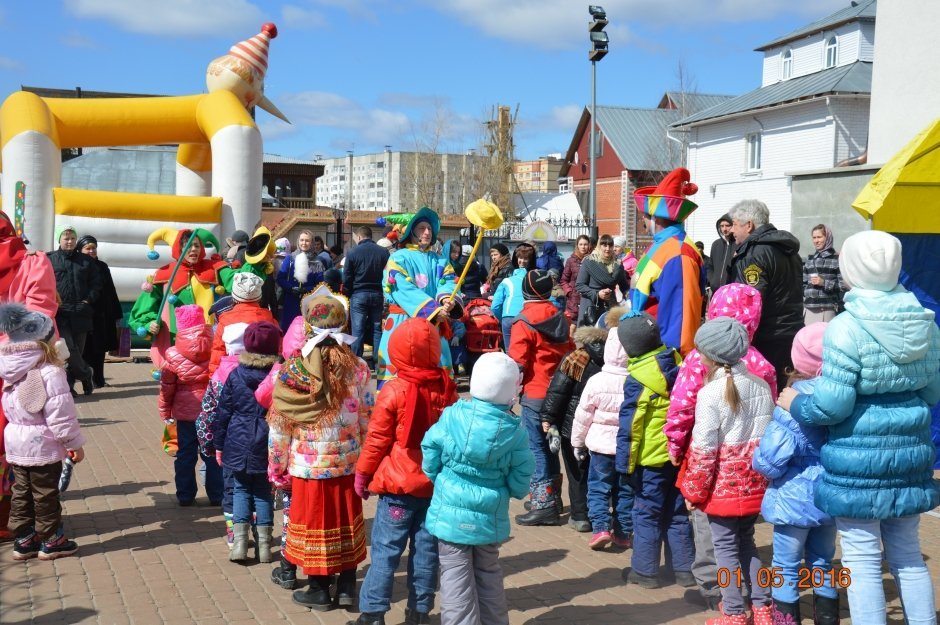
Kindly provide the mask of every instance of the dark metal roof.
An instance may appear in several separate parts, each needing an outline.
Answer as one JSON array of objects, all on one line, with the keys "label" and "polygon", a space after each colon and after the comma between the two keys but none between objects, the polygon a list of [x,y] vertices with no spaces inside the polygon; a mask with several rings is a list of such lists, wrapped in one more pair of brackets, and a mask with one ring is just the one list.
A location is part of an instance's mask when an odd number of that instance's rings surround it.
[{"label": "dark metal roof", "polygon": [[830,15],[758,47],[754,51],[763,51],[814,34],[822,32],[853,21],[875,21],[877,0],[853,0],[850,6],[844,8]]},{"label": "dark metal roof", "polygon": [[748,111],[766,108],[785,103],[822,95],[863,93],[871,94],[872,63],[859,61],[852,64],[827,69],[811,74],[778,82],[768,86],[762,87],[673,123],[673,127],[680,127]]}]

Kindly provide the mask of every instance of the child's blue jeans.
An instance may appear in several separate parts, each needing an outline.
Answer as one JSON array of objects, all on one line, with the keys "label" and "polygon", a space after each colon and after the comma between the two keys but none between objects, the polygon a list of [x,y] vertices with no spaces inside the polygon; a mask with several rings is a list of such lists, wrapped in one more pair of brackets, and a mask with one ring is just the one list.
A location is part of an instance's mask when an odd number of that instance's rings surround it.
[{"label": "child's blue jeans", "polygon": [[[633,532],[632,514],[634,502],[634,490],[626,481],[621,479],[622,474],[615,470],[615,456],[591,452],[588,473],[588,492],[587,497],[588,513],[594,533],[605,531],[615,531],[619,537],[629,537]],[[610,509],[613,508],[616,523],[612,523]]]},{"label": "child's blue jeans", "polygon": [[408,608],[418,612],[430,612],[434,605],[438,574],[438,540],[426,531],[425,524],[426,515],[432,499],[406,495],[380,495],[372,528],[371,543],[371,563],[361,587],[359,597],[359,608],[362,613],[386,613],[390,608],[394,576],[406,547],[410,546],[407,568]]},{"label": "child's blue jeans", "polygon": [[[772,567],[779,568],[784,580],[782,585],[774,585],[772,595],[774,600],[789,603],[799,602],[800,588],[813,587],[815,593],[828,598],[836,598],[838,593],[832,584],[833,578],[830,573],[835,550],[836,526],[831,522],[827,525],[811,528],[802,528],[789,525],[774,525]],[[812,570],[821,569],[815,580],[805,572],[801,574],[800,569]]]},{"label": "child's blue jeans", "polygon": [[184,503],[192,502],[196,497],[198,487],[196,477],[196,467],[201,456],[205,466],[205,488],[210,501],[215,502],[221,501],[223,497],[223,483],[221,469],[213,457],[202,455],[199,451],[197,435],[195,422],[183,421],[177,421],[178,450],[174,460],[175,482],[177,499]]},{"label": "child's blue jeans", "polygon": [[242,471],[235,471],[233,474],[234,480],[233,505],[234,523],[250,523],[252,519],[252,509],[256,512],[256,526],[273,526],[273,493],[265,473],[249,473]]},{"label": "child's blue jeans", "polygon": [[905,621],[910,625],[936,624],[935,594],[930,574],[922,555],[918,533],[920,514],[906,517],[878,520],[837,518],[836,523],[841,536],[842,566],[850,570],[851,583],[846,586],[853,625],[883,625],[886,621],[885,593],[882,577],[882,545],[889,570],[896,581],[904,611]]}]

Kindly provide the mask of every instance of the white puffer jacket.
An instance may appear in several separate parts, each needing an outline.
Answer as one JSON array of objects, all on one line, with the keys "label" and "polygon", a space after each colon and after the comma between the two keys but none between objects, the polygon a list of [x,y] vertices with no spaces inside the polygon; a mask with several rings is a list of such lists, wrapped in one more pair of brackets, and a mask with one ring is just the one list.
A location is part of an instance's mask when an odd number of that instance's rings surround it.
[{"label": "white puffer jacket", "polygon": [[623,387],[628,374],[626,366],[627,356],[618,338],[617,329],[612,328],[605,344],[604,359],[605,363],[601,370],[588,380],[581,396],[572,424],[571,441],[573,447],[586,447],[593,452],[609,455],[616,454],[616,438],[619,426],[619,413],[624,396]]}]

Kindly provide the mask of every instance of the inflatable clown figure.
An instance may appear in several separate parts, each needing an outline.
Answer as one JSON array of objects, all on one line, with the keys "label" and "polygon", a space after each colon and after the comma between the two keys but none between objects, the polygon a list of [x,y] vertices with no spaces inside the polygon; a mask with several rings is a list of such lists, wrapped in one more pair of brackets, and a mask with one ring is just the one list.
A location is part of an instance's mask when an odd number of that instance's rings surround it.
[{"label": "inflatable clown figure", "polygon": [[690,182],[690,172],[684,168],[677,168],[668,174],[658,186],[638,188],[634,194],[637,210],[643,215],[649,232],[653,237],[653,243],[638,263],[635,270],[637,282],[631,297],[632,311],[647,311],[657,319],[664,344],[678,351],[684,356],[694,348],[694,336],[702,321],[702,306],[705,283],[705,271],[702,257],[693,241],[687,236],[683,222],[698,206],[685,197],[697,193],[697,186]]},{"label": "inflatable clown figure", "polygon": [[[157,241],[162,240],[171,246],[173,261],[161,267],[145,282],[128,318],[129,328],[139,336],[151,336],[151,357],[156,370],[162,366],[166,349],[171,345],[175,336],[175,310],[178,305],[198,304],[207,312],[218,297],[230,291],[233,276],[240,271],[251,271],[263,278],[265,274],[265,267],[248,264],[237,270],[232,268],[219,256],[220,244],[212,233],[202,228],[176,231],[170,228],[162,228],[153,232],[148,239],[149,257],[154,260],[160,257],[154,248]],[[207,244],[215,248],[211,257],[206,250]],[[206,322],[212,324],[211,316],[206,312]]]},{"label": "inflatable clown figure", "polygon": [[450,331],[447,317],[458,319],[463,315],[463,305],[460,296],[448,301],[455,290],[457,278],[447,256],[433,252],[433,245],[437,241],[440,225],[439,216],[431,208],[423,207],[412,217],[402,233],[401,242],[402,248],[392,253],[384,271],[383,287],[386,300],[389,304],[389,314],[384,323],[382,336],[378,350],[376,376],[379,387],[396,374],[394,366],[389,362],[388,351],[389,339],[397,327],[407,319],[415,317],[430,318],[436,322],[441,335],[441,353],[440,364],[452,374],[452,363],[449,345]]}]

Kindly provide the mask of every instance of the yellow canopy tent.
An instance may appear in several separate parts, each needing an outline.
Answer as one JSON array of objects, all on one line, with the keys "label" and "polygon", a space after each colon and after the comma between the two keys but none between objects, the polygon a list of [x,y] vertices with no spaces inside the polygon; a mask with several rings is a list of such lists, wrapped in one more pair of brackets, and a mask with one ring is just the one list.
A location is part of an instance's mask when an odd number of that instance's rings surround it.
[{"label": "yellow canopy tent", "polygon": [[871,228],[894,233],[940,233],[940,118],[919,134],[883,166],[862,190],[853,203],[853,208],[867,220],[871,219]]}]

